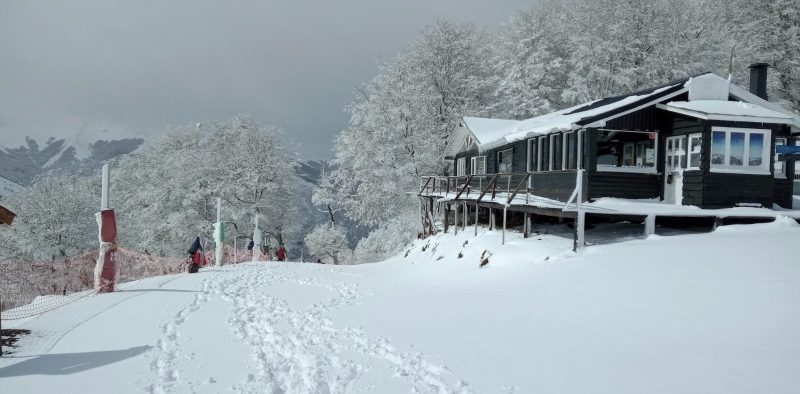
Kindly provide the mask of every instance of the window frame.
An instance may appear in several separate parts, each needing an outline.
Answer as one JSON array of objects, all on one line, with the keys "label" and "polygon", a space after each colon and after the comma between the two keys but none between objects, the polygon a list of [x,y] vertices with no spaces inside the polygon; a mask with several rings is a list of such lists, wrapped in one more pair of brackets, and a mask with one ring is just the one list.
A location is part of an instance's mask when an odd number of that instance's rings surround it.
[{"label": "window frame", "polygon": [[[595,163],[597,172],[622,173],[649,174],[658,174],[659,161],[662,155],[659,154],[659,132],[632,130],[614,130],[598,129],[601,131],[613,131],[621,133],[627,133],[648,134],[648,138],[646,141],[630,142],[633,146],[632,150],[634,163],[635,165],[636,151],[636,144],[652,141],[654,158],[651,166],[646,165],[641,167],[633,166],[624,166],[624,164],[611,165],[606,165],[599,163],[599,160]],[[619,159],[624,163],[624,144],[620,154]],[[642,164],[647,164],[646,157],[647,147],[645,147],[645,159]],[[598,149],[599,141],[593,149]]]},{"label": "window frame", "polygon": [[[470,166],[471,174],[474,175],[486,175],[486,156],[476,156],[471,158],[470,162]],[[477,166],[477,159],[483,159],[482,168],[481,172],[477,171],[478,167]]]},{"label": "window frame", "polygon": [[[687,136],[687,140],[686,153],[687,159],[686,170],[700,170],[702,163],[702,155],[703,133],[692,133]],[[691,161],[693,153],[700,155],[698,161],[698,165],[693,167]],[[692,152],[692,140],[699,139],[698,152]]]},{"label": "window frame", "polygon": [[[549,136],[539,136],[538,139],[539,148],[538,150],[539,172],[550,171],[552,167],[550,167],[549,163],[550,159],[549,146]],[[545,158],[544,154],[547,150],[547,164]],[[546,149],[544,148],[547,144]]]},{"label": "window frame", "polygon": [[[559,133],[554,133],[549,135],[549,147],[550,155],[549,159],[550,163],[550,171],[558,171],[563,170],[563,157],[560,158],[562,163],[558,163],[555,156],[556,152],[563,149],[560,145],[557,150],[554,141],[559,142],[561,141]],[[554,164],[559,164],[560,168],[556,169]]]},{"label": "window frame", "polygon": [[[539,142],[537,137],[528,139],[527,148],[528,146],[527,155],[527,172],[539,172]],[[532,163],[535,163],[536,167],[536,170],[533,170]],[[536,145],[535,146],[535,152],[533,152],[532,146]],[[537,157],[531,157],[535,155]]]},{"label": "window frame", "polygon": [[[746,174],[761,175],[771,175],[770,165],[772,157],[774,153],[772,147],[772,129],[745,128],[713,126],[710,133],[709,147],[711,154],[709,172],[722,173]],[[731,133],[741,133],[745,135],[743,145],[744,150],[742,160],[743,166],[734,166],[730,165],[731,153]],[[750,134],[763,134],[762,150],[761,154],[762,162],[759,166],[743,165],[749,162],[750,156]],[[725,134],[724,154],[725,154],[725,164],[722,165],[713,163],[713,144],[715,132],[721,132]]]},{"label": "window frame", "polygon": [[461,157],[456,159],[456,176],[465,176],[466,174],[466,157]]},{"label": "window frame", "polygon": [[[513,173],[513,148],[509,148],[507,149],[499,150],[497,153],[497,173],[500,174],[509,174]],[[509,172],[502,172],[500,171],[501,161],[501,155],[502,157],[504,152],[509,152],[507,156],[510,156],[510,162],[508,163],[507,164],[509,168]]]},{"label": "window frame", "polygon": [[[577,154],[578,144],[576,131],[567,131],[562,134],[562,161],[561,170],[576,170],[578,166]],[[569,150],[569,139],[571,135],[575,137],[575,145],[573,150]],[[575,162],[575,168],[571,168],[569,158],[569,154],[572,154]]]},{"label": "window frame", "polygon": [[[774,177],[780,179],[786,179],[787,175],[786,170],[787,170],[786,161],[778,161],[777,146],[782,145],[788,145],[790,140],[786,137],[775,137],[775,147],[773,150],[773,169]],[[779,173],[778,168],[779,162],[781,167],[780,171]],[[778,144],[780,140],[783,144]]]}]

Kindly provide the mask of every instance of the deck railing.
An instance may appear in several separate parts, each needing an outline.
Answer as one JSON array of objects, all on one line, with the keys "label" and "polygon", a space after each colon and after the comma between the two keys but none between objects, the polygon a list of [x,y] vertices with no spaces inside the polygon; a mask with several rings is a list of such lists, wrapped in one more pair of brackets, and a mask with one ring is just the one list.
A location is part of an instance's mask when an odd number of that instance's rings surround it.
[{"label": "deck railing", "polygon": [[421,177],[418,195],[435,195],[443,197],[448,196],[455,199],[475,199],[479,202],[489,200],[494,201],[498,195],[503,195],[504,199],[503,203],[510,203],[516,198],[525,196],[525,204],[529,202],[533,195],[566,202],[577,188],[576,170],[566,170],[564,171],[532,172],[501,174],[489,174],[458,176],[425,176]]}]

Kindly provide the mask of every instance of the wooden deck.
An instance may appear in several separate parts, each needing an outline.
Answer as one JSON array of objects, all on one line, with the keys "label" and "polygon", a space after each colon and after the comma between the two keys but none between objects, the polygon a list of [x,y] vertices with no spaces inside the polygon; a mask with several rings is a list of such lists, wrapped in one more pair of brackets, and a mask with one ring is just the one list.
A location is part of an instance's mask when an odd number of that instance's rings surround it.
[{"label": "wooden deck", "polygon": [[[645,222],[645,234],[654,234],[656,221],[660,218],[685,219],[707,219],[715,225],[738,222],[759,222],[772,221],[779,217],[787,217],[800,222],[800,210],[743,206],[718,209],[704,209],[694,206],[667,204],[654,199],[636,200],[613,198],[600,198],[593,201],[586,201],[582,183],[586,181],[582,173],[578,172],[575,177],[575,188],[571,196],[565,201],[540,195],[528,187],[531,174],[506,174],[475,177],[425,177],[417,194],[420,198],[423,232],[436,233],[435,218],[443,213],[446,219],[454,208],[454,227],[465,229],[469,214],[475,216],[474,224],[478,222],[478,214],[481,209],[487,209],[490,214],[489,227],[495,227],[495,212],[501,212],[504,231],[508,212],[522,212],[525,216],[524,232],[527,237],[530,228],[529,215],[535,215],[571,219],[578,223],[575,227],[576,249],[582,245],[584,223],[586,215]],[[446,232],[449,224],[449,218],[443,221]]]}]

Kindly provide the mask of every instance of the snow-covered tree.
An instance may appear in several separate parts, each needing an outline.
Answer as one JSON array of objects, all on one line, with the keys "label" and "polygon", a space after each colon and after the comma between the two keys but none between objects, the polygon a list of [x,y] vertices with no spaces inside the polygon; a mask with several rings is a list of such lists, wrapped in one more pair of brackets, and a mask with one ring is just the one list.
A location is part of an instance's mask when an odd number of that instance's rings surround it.
[{"label": "snow-covered tree", "polygon": [[119,207],[120,223],[120,244],[144,251],[173,256],[183,255],[195,236],[211,233],[213,223],[216,219],[216,198],[223,198],[223,217],[230,229],[240,234],[251,234],[255,215],[259,215],[261,228],[276,237],[301,237],[293,216],[296,211],[292,194],[295,177],[292,167],[293,159],[284,152],[279,129],[272,127],[262,127],[249,117],[239,116],[219,123],[199,124],[171,129],[156,143],[145,146],[142,150],[121,160],[112,171],[112,205]]},{"label": "snow-covered tree", "polygon": [[310,233],[305,236],[305,243],[310,253],[321,258],[331,258],[334,264],[339,264],[341,255],[348,252],[346,232],[342,228],[331,223],[326,223],[318,226]]},{"label": "snow-covered tree", "polygon": [[97,246],[97,226],[94,215],[99,209],[99,182],[79,175],[51,172],[36,179],[17,196],[9,199],[9,205],[14,207],[17,218],[12,226],[3,229],[1,237],[4,245],[0,250],[4,254],[0,259],[7,258],[46,260],[52,261],[87,251]]},{"label": "snow-covered tree", "polygon": [[461,116],[467,114],[476,115],[486,111],[489,96],[488,77],[490,71],[486,36],[471,25],[439,21],[423,32],[413,44],[403,50],[392,62],[381,66],[377,76],[357,90],[357,97],[347,108],[351,115],[350,126],[339,134],[335,142],[332,170],[327,173],[314,197],[315,203],[323,206],[331,204],[339,208],[345,216],[366,225],[378,225],[398,215],[406,215],[416,209],[417,201],[406,193],[418,187],[419,176],[446,172],[442,155],[450,135]]},{"label": "snow-covered tree", "polygon": [[496,44],[491,66],[493,70],[492,85],[495,90],[491,105],[491,114],[496,117],[519,119],[528,118],[559,109],[566,106],[562,93],[567,82],[571,68],[569,60],[572,50],[572,44],[569,36],[571,27],[568,9],[561,0],[543,0],[531,8],[519,10],[501,30],[494,40]]}]

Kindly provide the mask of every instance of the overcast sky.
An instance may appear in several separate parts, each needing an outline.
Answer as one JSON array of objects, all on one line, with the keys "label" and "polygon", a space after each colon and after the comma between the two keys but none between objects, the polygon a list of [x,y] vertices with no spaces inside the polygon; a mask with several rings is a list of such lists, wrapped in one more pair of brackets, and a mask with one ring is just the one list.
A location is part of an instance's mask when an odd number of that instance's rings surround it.
[{"label": "overcast sky", "polygon": [[352,87],[373,77],[379,59],[390,59],[422,29],[438,18],[472,22],[491,31],[508,20],[516,9],[534,0],[478,0],[390,1],[373,0],[307,1],[275,0],[247,1],[148,0],[124,1],[53,1],[1,0],[0,7],[0,132],[4,140],[16,143],[22,134],[68,136],[80,128],[109,128],[115,134],[155,136],[169,125],[192,124],[199,121],[219,120],[241,113],[248,113],[261,123],[279,125],[290,139],[301,146],[296,149],[306,159],[330,158],[333,135],[346,126],[347,116],[342,109],[353,98]]}]

